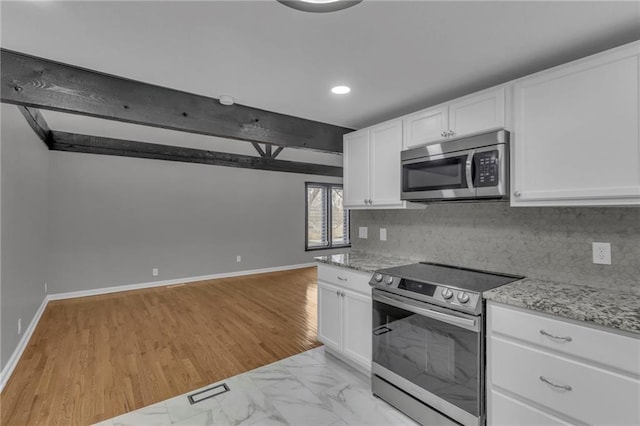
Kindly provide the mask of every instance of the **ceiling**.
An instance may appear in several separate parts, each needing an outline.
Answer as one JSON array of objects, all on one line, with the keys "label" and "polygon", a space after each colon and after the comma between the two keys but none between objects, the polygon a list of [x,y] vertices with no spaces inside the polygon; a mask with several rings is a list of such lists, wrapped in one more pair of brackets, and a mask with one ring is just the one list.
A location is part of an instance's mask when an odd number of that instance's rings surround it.
[{"label": "ceiling", "polygon": [[[290,9],[274,0],[252,1],[234,1],[42,2],[0,2],[2,47],[104,72],[208,96],[232,95],[237,103],[347,127],[360,128],[499,83],[640,38],[640,2],[474,1],[386,1],[366,0],[352,8],[330,14],[313,14]],[[350,85],[353,91],[344,97],[331,94],[329,89],[338,82]],[[74,124],[58,117],[68,127]]]}]

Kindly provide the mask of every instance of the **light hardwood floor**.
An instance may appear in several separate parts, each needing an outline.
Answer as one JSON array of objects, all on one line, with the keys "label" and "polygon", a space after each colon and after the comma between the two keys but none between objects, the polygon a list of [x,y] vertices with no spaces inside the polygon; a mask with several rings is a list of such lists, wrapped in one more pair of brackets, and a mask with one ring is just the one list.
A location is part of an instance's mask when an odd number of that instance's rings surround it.
[{"label": "light hardwood floor", "polygon": [[49,424],[54,425],[90,424],[160,401],[321,345],[316,341],[317,313],[316,267],[296,270],[199,282],[192,284],[132,291],[113,294],[50,302],[45,311],[14,373],[0,396],[0,424],[5,425]]}]

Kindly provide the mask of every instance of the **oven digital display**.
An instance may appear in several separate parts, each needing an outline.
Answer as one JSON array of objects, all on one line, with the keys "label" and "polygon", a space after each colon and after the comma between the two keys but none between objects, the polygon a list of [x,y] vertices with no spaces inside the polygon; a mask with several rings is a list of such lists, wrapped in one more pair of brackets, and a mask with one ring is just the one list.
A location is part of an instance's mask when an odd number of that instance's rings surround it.
[{"label": "oven digital display", "polygon": [[407,279],[401,279],[397,289],[402,289],[416,293],[428,296],[434,296],[437,286]]}]

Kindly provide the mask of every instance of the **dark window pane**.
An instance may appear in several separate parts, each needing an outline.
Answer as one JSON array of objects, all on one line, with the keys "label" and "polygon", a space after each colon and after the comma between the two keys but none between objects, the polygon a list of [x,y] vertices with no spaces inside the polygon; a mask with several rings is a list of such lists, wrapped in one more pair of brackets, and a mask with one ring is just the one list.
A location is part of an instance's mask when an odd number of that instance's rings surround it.
[{"label": "dark window pane", "polygon": [[308,238],[307,247],[323,247],[329,245],[327,224],[328,220],[327,203],[327,197],[328,187],[307,186],[307,210],[308,214],[307,233]]},{"label": "dark window pane", "polygon": [[341,185],[337,185],[326,183],[306,183],[306,213],[307,217],[306,230],[307,237],[306,246],[307,249],[319,249],[335,247],[342,247],[350,245],[349,234],[349,211],[343,207],[343,189]]}]

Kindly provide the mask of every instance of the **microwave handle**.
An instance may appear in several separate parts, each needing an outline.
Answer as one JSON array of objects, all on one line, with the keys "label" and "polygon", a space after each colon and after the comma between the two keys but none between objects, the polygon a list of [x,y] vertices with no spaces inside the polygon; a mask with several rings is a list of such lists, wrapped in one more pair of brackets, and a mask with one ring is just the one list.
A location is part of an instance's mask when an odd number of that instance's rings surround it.
[{"label": "microwave handle", "polygon": [[474,189],[474,185],[472,172],[473,166],[473,158],[475,154],[475,150],[470,150],[467,157],[466,162],[466,178],[469,189]]}]

